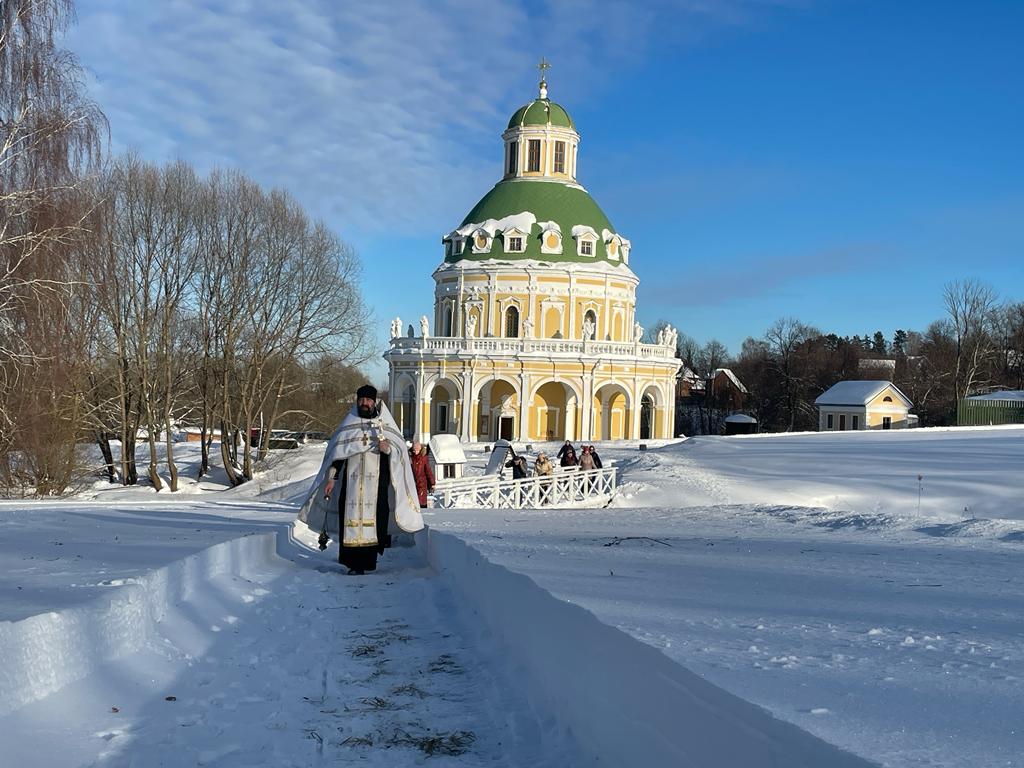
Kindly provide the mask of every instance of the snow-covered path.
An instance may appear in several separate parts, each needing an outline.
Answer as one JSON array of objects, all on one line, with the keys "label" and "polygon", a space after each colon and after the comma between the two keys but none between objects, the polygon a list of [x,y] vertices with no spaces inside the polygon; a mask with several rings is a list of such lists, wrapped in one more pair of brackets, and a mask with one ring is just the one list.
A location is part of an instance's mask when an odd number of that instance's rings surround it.
[{"label": "snow-covered path", "polygon": [[158,634],[143,651],[101,667],[96,673],[0,720],[7,764],[61,766],[301,766],[346,764],[460,766],[579,765],[583,758],[556,724],[539,721],[510,680],[501,677],[506,667],[482,655],[487,644],[468,634],[452,596],[412,548],[389,550],[377,574],[350,578],[330,562],[330,553],[311,555],[297,545],[293,561],[276,560],[253,577],[221,576],[161,623]]}]

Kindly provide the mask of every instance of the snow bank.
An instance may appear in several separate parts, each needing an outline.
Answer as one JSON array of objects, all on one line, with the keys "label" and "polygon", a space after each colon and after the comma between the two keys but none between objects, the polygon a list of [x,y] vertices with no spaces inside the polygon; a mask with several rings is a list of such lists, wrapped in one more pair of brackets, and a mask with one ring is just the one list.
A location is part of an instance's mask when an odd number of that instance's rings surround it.
[{"label": "snow bank", "polygon": [[0,717],[47,696],[93,672],[101,664],[138,651],[155,635],[156,625],[165,618],[172,606],[189,601],[193,595],[204,590],[209,579],[222,575],[244,576],[272,560],[276,555],[278,533],[266,533],[246,536],[221,543],[135,579],[127,579],[109,596],[65,610],[35,615],[21,620],[0,622]]},{"label": "snow bank", "polygon": [[453,535],[429,530],[417,538],[430,564],[463,600],[465,608],[476,613],[479,625],[501,639],[502,649],[529,696],[571,728],[577,740],[608,765],[693,766],[766,766],[852,768],[873,765],[830,745],[711,684],[677,664],[657,650],[600,621],[584,608],[555,598],[529,578],[488,561],[480,552]]}]

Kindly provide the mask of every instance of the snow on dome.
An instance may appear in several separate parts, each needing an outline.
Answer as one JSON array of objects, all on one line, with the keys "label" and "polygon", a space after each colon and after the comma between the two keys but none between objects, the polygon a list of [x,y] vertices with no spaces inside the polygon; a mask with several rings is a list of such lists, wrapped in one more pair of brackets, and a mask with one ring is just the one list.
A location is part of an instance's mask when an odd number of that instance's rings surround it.
[{"label": "snow on dome", "polygon": [[526,268],[540,270],[548,270],[559,273],[593,273],[612,274],[620,277],[636,279],[635,275],[626,264],[601,261],[585,262],[568,262],[562,261],[554,262],[527,258],[517,259],[492,257],[485,259],[464,259],[442,262],[435,270],[434,275],[450,270],[462,270],[474,268],[492,269],[503,267],[521,269]]},{"label": "snow on dome", "polygon": [[556,221],[538,221],[537,224],[540,228],[541,232],[545,233],[549,231],[554,231],[561,234],[561,227]]},{"label": "snow on dome", "polygon": [[597,232],[591,227],[587,225],[574,225],[571,231],[572,237],[577,238],[583,235],[589,235],[597,239]]},{"label": "snow on dome", "polygon": [[497,220],[490,219],[477,223],[467,223],[452,233],[464,237],[480,229],[485,230],[492,239],[496,232],[514,228],[529,234],[532,227],[536,222],[536,218],[534,214],[525,211],[520,213],[509,215]]},{"label": "snow on dome", "polygon": [[975,401],[997,400],[1016,401],[1024,401],[1024,390],[1003,390],[980,395],[971,396],[965,399]]}]

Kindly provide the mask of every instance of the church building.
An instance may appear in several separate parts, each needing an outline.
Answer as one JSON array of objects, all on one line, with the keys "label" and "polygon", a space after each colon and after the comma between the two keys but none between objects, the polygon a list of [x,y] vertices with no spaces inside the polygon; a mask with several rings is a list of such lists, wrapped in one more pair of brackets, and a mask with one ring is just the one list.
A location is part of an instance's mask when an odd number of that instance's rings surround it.
[{"label": "church building", "polygon": [[666,328],[655,344],[640,343],[644,331],[634,317],[638,279],[631,268],[631,243],[615,227],[576,178],[580,137],[567,110],[548,99],[546,82],[542,78],[539,97],[515,111],[504,133],[503,177],[443,239],[444,260],[434,271],[434,310],[421,318],[419,334],[404,335],[401,319],[394,320],[388,351],[390,401],[393,413],[407,438],[449,433],[468,443],[502,438],[517,441],[585,441],[672,437],[675,377],[681,361],[674,357],[676,331]]}]

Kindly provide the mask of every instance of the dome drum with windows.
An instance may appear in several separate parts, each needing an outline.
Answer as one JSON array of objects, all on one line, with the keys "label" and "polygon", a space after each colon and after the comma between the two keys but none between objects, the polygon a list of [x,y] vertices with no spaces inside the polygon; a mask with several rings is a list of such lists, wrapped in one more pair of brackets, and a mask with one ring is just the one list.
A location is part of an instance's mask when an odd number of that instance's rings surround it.
[{"label": "dome drum with windows", "polygon": [[576,177],[580,137],[567,110],[547,98],[547,83],[541,80],[539,97],[515,111],[504,133],[503,177],[443,239],[444,259],[434,272],[435,289],[433,319],[422,317],[420,336],[402,336],[402,322],[393,323],[391,344],[385,356],[389,364],[392,409],[407,436],[424,440],[434,433],[455,433],[465,442],[505,439],[533,441],[645,439],[672,437],[674,377],[679,365],[671,345],[641,343],[642,328],[636,320],[635,297],[639,280],[630,268],[631,242],[617,231]]}]

